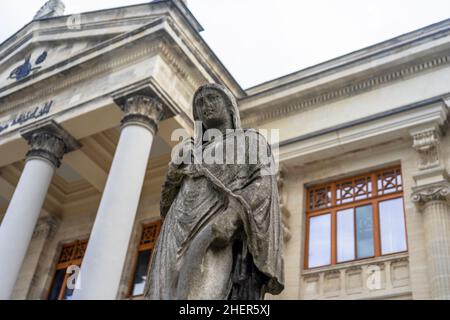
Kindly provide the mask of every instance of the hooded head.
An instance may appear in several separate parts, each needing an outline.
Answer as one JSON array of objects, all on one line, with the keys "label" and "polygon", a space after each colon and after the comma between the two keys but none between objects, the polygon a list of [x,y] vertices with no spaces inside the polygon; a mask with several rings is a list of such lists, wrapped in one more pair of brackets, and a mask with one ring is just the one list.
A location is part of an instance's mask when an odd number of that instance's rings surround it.
[{"label": "hooded head", "polygon": [[195,139],[200,138],[200,142],[201,140],[202,134],[206,128],[204,128],[201,122],[202,118],[201,116],[203,111],[202,108],[204,107],[203,100],[206,97],[211,96],[217,96],[218,99],[222,99],[220,105],[224,106],[227,110],[231,117],[232,123],[232,129],[240,129],[241,127],[239,112],[236,100],[232,93],[228,90],[225,86],[217,84],[207,84],[202,86],[198,89],[194,95],[193,104],[193,116],[195,123]]}]

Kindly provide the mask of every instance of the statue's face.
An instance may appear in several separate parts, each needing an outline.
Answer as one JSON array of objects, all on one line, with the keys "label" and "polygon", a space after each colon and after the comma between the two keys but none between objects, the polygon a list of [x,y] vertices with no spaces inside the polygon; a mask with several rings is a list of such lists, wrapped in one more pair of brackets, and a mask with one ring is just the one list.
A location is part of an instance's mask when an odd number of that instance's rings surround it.
[{"label": "statue's face", "polygon": [[227,107],[227,101],[223,98],[221,94],[217,92],[209,91],[203,95],[198,98],[197,103],[197,107],[199,111],[199,115],[204,126],[208,129],[226,126],[230,128],[232,127],[232,122],[231,115]]}]

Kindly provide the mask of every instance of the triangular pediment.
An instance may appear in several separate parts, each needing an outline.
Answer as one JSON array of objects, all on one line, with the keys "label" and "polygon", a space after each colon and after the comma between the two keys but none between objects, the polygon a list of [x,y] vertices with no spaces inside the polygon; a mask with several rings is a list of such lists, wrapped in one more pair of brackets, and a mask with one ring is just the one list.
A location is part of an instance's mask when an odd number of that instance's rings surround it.
[{"label": "triangular pediment", "polygon": [[41,72],[57,64],[90,51],[102,43],[115,37],[129,33],[160,18],[168,15],[174,4],[169,1],[157,1],[157,2],[125,7],[51,18],[47,19],[32,21],[0,45],[0,90],[10,87],[19,82],[23,82],[37,72]]}]

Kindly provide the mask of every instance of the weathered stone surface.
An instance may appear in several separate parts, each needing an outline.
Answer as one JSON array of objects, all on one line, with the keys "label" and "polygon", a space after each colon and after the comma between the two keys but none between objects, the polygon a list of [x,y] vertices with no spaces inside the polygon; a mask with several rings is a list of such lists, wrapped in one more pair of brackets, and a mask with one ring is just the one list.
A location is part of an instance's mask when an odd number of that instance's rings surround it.
[{"label": "weathered stone surface", "polygon": [[[226,88],[211,83],[202,87],[195,93],[193,111],[196,122],[195,137],[181,142],[181,149],[191,152],[181,160],[173,157],[162,191],[161,214],[165,219],[150,270],[145,295],[147,299],[263,299],[265,293],[278,294],[284,289],[283,262],[282,253],[283,237],[276,175],[267,174],[267,165],[258,160],[254,164],[251,160],[252,148],[261,146],[260,141],[264,141],[264,151],[270,153],[270,146],[255,130],[241,130],[236,100]],[[222,155],[223,161],[230,147],[234,148],[235,154],[245,155],[245,162],[240,164],[225,161],[210,163],[203,156],[203,161],[198,161],[198,152],[205,155],[227,150]],[[202,134],[205,129],[218,129],[222,135],[208,141],[203,141]],[[244,136],[243,144],[234,144],[235,139]]]}]

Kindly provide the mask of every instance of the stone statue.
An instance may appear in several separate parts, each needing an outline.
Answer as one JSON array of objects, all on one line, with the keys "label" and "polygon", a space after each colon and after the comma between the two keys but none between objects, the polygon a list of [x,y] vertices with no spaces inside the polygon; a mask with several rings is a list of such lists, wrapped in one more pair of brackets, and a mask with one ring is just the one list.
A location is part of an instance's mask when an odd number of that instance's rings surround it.
[{"label": "stone statue", "polygon": [[65,10],[65,6],[63,2],[59,0],[49,0],[40,8],[34,17],[33,20],[38,20],[40,19],[54,17],[63,15]]},{"label": "stone statue", "polygon": [[[252,300],[264,299],[265,293],[278,294],[284,289],[284,276],[282,252],[283,238],[278,196],[276,172],[271,172],[274,163],[270,147],[266,141],[256,130],[241,130],[239,112],[235,98],[225,87],[215,84],[208,84],[199,88],[194,96],[193,113],[195,124],[194,138],[185,139],[174,150],[162,191],[160,211],[164,221],[149,271],[145,294],[146,299]],[[256,146],[270,161],[262,161],[263,157],[253,158]],[[211,161],[207,155],[223,161]],[[241,161],[236,160],[241,156]]]}]

